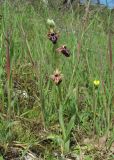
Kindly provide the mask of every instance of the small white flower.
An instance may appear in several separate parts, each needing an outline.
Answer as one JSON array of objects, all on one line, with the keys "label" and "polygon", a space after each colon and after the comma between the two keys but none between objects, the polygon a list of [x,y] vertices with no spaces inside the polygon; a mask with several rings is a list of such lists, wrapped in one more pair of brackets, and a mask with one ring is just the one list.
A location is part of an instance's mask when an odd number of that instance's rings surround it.
[{"label": "small white flower", "polygon": [[28,95],[26,91],[24,91],[26,90],[22,91],[22,95],[24,98],[28,98]]}]

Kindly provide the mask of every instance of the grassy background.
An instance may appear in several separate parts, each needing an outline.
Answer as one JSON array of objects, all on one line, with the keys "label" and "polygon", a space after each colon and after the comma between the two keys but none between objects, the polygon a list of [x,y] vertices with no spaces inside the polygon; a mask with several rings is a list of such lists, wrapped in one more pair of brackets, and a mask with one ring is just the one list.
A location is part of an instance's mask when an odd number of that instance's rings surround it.
[{"label": "grassy background", "polygon": [[[113,65],[114,59],[112,54],[114,50],[114,40],[113,36],[114,28],[113,20],[114,16],[113,10],[107,10],[106,8],[94,6],[88,8],[88,5],[84,6],[77,6],[75,10],[72,5],[69,9],[62,7],[58,9],[57,5],[47,6],[41,2],[35,2],[34,7],[31,3],[22,1],[15,1],[15,3],[6,0],[0,7],[0,13],[1,17],[0,22],[0,87],[0,108],[1,112],[0,131],[0,141],[2,146],[6,146],[7,142],[9,144],[14,141],[18,141],[22,143],[28,143],[27,147],[46,142],[46,147],[41,151],[43,158],[51,160],[52,151],[55,150],[64,156],[64,155],[77,150],[77,145],[80,152],[75,154],[81,155],[83,151],[80,148],[83,141],[87,137],[95,139],[105,135],[107,142],[107,147],[110,148],[113,142],[114,137],[113,136],[114,131],[113,127],[114,119],[114,84]],[[56,30],[60,32],[60,36],[56,45],[55,46],[47,39],[48,27],[46,23],[48,18],[54,19],[56,26]],[[50,78],[57,67],[64,76],[62,83],[57,87]],[[56,53],[54,49],[64,44],[66,44],[70,51],[70,57],[68,58],[61,54]],[[85,155],[84,159],[96,159],[94,153],[88,153],[90,154],[89,158]],[[96,88],[93,83],[94,80],[100,80],[100,85]],[[10,59],[6,58],[7,53],[9,47]],[[10,60],[10,67],[6,66],[6,65]],[[8,78],[8,72],[10,69],[10,78]]]}]

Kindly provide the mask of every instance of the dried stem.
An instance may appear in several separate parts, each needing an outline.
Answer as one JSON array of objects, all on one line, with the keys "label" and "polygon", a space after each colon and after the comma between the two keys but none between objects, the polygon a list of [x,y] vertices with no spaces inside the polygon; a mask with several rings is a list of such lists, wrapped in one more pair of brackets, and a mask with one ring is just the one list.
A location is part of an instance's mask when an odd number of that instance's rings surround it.
[{"label": "dried stem", "polygon": [[9,37],[9,33],[8,30],[5,39],[6,37],[6,67],[7,81],[7,87],[8,101],[8,110],[7,115],[10,120],[11,117],[11,102],[10,87],[10,74],[11,70],[10,61],[10,38],[12,37]]}]

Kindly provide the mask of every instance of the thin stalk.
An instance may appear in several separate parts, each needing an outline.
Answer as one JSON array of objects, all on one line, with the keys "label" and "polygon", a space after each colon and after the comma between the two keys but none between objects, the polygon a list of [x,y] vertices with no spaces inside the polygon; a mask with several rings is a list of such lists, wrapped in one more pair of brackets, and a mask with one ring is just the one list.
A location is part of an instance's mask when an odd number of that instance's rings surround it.
[{"label": "thin stalk", "polygon": [[2,111],[4,114],[5,109],[4,111],[4,95],[3,86],[2,89]]},{"label": "thin stalk", "polygon": [[22,25],[21,28],[25,42],[26,46],[28,50],[28,52],[27,52],[31,62],[34,68],[34,61],[32,57],[32,55],[28,41],[26,37],[25,31],[24,30]]},{"label": "thin stalk", "polygon": [[110,68],[110,87],[112,90],[112,72],[113,68],[112,59],[112,39],[110,31],[109,34],[109,41],[108,39],[109,43],[108,41],[109,45],[108,43],[109,47],[109,54]]},{"label": "thin stalk", "polygon": [[94,111],[93,109],[94,113],[94,119],[93,117],[94,123],[94,133],[96,133],[96,115],[97,103],[97,94],[94,88]]},{"label": "thin stalk", "polygon": [[57,53],[56,52],[57,47],[58,49],[58,44],[54,44],[53,47],[53,62],[52,67],[56,68],[54,69],[58,68],[59,64],[59,57]]},{"label": "thin stalk", "polygon": [[8,101],[8,110],[7,115],[10,120],[11,116],[11,99],[10,86],[10,45],[8,32],[7,31],[6,40],[6,68],[7,82],[7,87]]},{"label": "thin stalk", "polygon": [[32,54],[30,46],[28,40],[26,36],[26,34],[22,25],[21,24],[21,29],[25,42],[28,52],[27,51],[28,55],[28,56],[32,65],[33,71],[35,74],[37,78],[37,81],[39,79],[38,74],[38,70],[37,65],[34,61],[32,57]]},{"label": "thin stalk", "polygon": [[83,30],[85,31],[87,25],[88,19],[88,17],[90,5],[91,0],[89,0],[87,3],[87,5],[85,9],[85,13],[83,19],[84,23],[83,24]]}]

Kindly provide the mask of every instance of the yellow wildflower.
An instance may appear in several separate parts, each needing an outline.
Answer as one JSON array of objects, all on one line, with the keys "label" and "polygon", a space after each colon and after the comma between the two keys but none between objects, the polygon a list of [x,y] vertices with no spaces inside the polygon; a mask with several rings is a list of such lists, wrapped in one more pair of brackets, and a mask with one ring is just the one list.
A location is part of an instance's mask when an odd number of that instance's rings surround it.
[{"label": "yellow wildflower", "polygon": [[100,81],[98,80],[94,80],[93,83],[95,86],[99,86],[100,85]]}]

